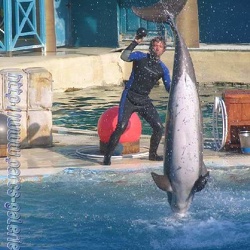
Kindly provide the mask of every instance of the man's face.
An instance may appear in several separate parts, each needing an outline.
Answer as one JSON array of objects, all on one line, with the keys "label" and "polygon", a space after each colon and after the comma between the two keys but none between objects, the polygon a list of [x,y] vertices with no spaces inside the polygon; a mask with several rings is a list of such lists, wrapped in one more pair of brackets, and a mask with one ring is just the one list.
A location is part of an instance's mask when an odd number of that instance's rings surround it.
[{"label": "man's face", "polygon": [[154,42],[152,48],[156,56],[159,57],[165,52],[165,50],[163,42],[159,41],[161,42]]}]

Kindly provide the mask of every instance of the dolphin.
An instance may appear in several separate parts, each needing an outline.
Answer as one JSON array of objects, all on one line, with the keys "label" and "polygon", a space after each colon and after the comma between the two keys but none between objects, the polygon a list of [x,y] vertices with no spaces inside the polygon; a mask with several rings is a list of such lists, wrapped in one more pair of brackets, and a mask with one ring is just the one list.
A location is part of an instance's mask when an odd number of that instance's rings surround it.
[{"label": "dolphin", "polygon": [[187,0],[165,0],[148,7],[140,8],[132,8],[135,14],[144,19],[149,21],[166,23],[170,25],[175,39],[175,51],[173,72],[166,119],[164,150],[164,175],[159,175],[153,172],[151,174],[154,181],[160,189],[167,192],[168,197],[168,201],[173,212],[178,214],[185,215],[189,208],[193,199],[195,193],[201,191],[205,186],[208,180],[209,174],[203,161],[203,135],[202,116],[198,91],[195,73],[191,57],[183,39],[177,28],[174,20],[176,16],[186,4]]}]

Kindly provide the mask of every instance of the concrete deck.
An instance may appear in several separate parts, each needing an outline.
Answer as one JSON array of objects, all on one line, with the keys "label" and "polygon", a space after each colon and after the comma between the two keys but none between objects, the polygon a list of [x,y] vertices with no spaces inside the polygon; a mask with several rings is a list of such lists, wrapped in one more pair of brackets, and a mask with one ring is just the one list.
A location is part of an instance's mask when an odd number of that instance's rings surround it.
[{"label": "concrete deck", "polygon": [[[50,175],[65,171],[69,173],[72,168],[77,168],[101,171],[113,170],[118,171],[122,171],[146,169],[158,169],[160,174],[163,169],[163,162],[153,162],[148,160],[148,156],[149,136],[142,136],[140,142],[141,149],[139,153],[133,155],[115,156],[112,159],[112,164],[109,166],[105,166],[101,165],[103,157],[99,152],[99,139],[97,134],[88,131],[72,130],[55,127],[53,136],[54,138],[54,146],[49,148],[39,148],[21,149],[21,157],[18,158],[21,164],[20,168],[21,172],[20,176],[22,181],[38,181]],[[208,149],[204,149],[204,162],[211,171],[216,168],[234,168],[243,167],[250,168],[250,155],[239,153],[241,152],[219,152]],[[0,183],[5,183],[7,180],[7,164],[4,157],[0,159]],[[159,147],[159,153],[162,153],[163,149],[163,139]]]},{"label": "concrete deck", "polygon": [[[40,53],[20,52],[15,52],[12,57],[0,57],[0,69],[13,68],[25,69],[32,67],[44,67],[53,75],[53,87],[54,91],[63,91],[70,88],[84,88],[94,86],[102,86],[112,84],[116,84],[120,85],[123,81],[128,79],[131,67],[131,63],[126,63],[120,59],[120,54],[122,49],[81,47],[82,48],[58,48],[57,53],[49,53],[45,56]],[[214,82],[250,83],[250,44],[212,45],[204,44],[200,44],[200,48],[194,49],[190,49],[190,53],[193,61],[196,74],[197,81],[201,83]],[[174,48],[170,46],[161,58],[169,68],[171,74],[172,72],[173,61],[174,53]],[[142,44],[137,47],[138,50],[148,50],[148,46]]]}]

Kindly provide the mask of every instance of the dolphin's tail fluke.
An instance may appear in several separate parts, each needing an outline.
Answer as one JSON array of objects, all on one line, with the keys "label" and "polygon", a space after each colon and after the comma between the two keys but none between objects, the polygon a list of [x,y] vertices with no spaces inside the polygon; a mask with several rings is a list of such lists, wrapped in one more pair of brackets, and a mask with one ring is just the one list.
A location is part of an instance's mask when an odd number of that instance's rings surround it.
[{"label": "dolphin's tail fluke", "polygon": [[185,5],[187,1],[188,0],[160,0],[159,2],[153,5],[146,7],[132,7],[133,12],[138,16],[143,19],[148,21],[160,23],[167,22],[171,16],[171,18],[173,18],[178,15]]},{"label": "dolphin's tail fluke", "polygon": [[164,191],[168,192],[172,192],[172,189],[171,184],[167,176],[165,175],[159,175],[153,172],[151,174],[153,179],[157,186],[159,188]]}]

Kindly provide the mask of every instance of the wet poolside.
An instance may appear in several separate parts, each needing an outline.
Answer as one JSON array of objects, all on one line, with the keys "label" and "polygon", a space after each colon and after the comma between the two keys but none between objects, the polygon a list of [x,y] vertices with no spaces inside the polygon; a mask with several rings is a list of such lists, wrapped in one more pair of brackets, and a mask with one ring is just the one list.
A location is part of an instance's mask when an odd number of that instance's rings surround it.
[{"label": "wet poolside", "polygon": [[[145,150],[149,145],[149,136],[142,136],[140,142],[141,149],[144,153],[141,157],[137,158],[133,156],[129,157],[123,157],[117,159],[113,158],[111,166],[101,166],[102,157],[99,153],[99,138],[95,132],[91,132],[73,129],[66,129],[57,127],[54,127],[54,146],[50,148],[39,148],[23,149],[19,160],[21,164],[20,168],[21,172],[21,180],[37,181],[44,177],[72,168],[80,168],[94,170],[117,170],[115,171],[132,169],[157,168],[162,170],[163,162],[156,162],[148,161],[147,154]],[[239,167],[250,167],[250,155],[243,154],[239,152],[219,152],[209,149],[204,149],[204,161],[209,169],[218,168]],[[6,182],[7,178],[7,163],[5,162],[5,158],[0,158],[0,182]],[[162,153],[163,147],[163,139],[159,147],[159,153]],[[87,156],[83,157],[76,152],[84,152]],[[96,157],[89,157],[88,155],[96,155]]]}]

